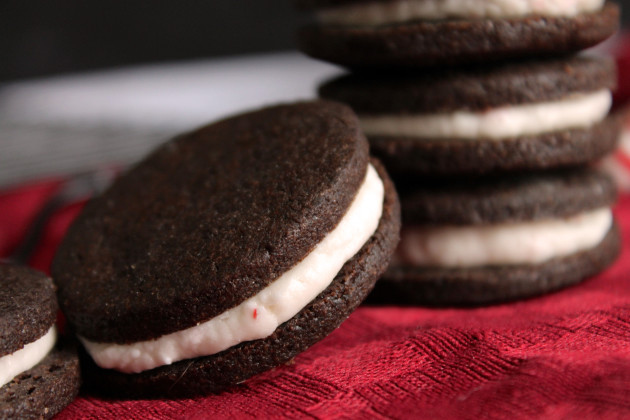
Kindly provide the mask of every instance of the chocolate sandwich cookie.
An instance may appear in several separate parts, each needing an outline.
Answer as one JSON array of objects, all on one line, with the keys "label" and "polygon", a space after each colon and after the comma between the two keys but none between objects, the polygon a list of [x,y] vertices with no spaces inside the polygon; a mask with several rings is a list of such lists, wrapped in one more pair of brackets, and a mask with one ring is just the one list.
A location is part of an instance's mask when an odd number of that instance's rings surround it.
[{"label": "chocolate sandwich cookie", "polygon": [[619,24],[619,9],[615,4],[601,0],[567,1],[507,0],[503,1],[473,0],[349,0],[345,1],[317,0],[296,1],[301,8],[314,10],[316,22],[304,27],[299,33],[300,48],[310,56],[355,69],[374,68],[421,68],[512,60],[518,58],[550,56],[574,52],[596,45],[616,32]]},{"label": "chocolate sandwich cookie", "polygon": [[475,305],[506,301],[538,295],[576,283],[603,270],[616,259],[620,246],[620,238],[610,209],[616,197],[615,185],[607,175],[588,169],[574,169],[548,173],[525,174],[501,179],[468,181],[423,187],[402,186],[400,191],[403,219],[402,237],[393,262],[371,296],[375,302],[439,305]]},{"label": "chocolate sandwich cookie", "polygon": [[230,118],[181,136],[164,145],[122,177],[101,196],[91,201],[70,229],[55,258],[52,269],[59,287],[60,304],[94,363],[86,363],[86,378],[104,392],[133,396],[181,396],[215,392],[288,361],[335,329],[361,303],[385,269],[397,244],[400,219],[396,191],[381,165],[368,157],[368,145],[351,110],[343,105],[323,101],[273,107]]},{"label": "chocolate sandwich cookie", "polygon": [[358,114],[364,131],[370,141],[373,153],[380,158],[391,172],[439,175],[541,169],[582,164],[600,158],[614,149],[619,135],[620,125],[616,118],[607,116],[612,102],[611,91],[616,85],[616,73],[613,61],[602,58],[580,56],[547,61],[523,62],[486,68],[434,72],[395,77],[358,75],[343,76],[326,83],[319,88],[320,97],[348,103]]},{"label": "chocolate sandwich cookie", "polygon": [[78,393],[80,384],[79,363],[76,352],[67,346],[55,345],[56,337],[55,323],[58,308],[52,280],[44,275],[27,268],[0,264],[0,419],[25,418],[50,418],[59,412],[75,398]]}]

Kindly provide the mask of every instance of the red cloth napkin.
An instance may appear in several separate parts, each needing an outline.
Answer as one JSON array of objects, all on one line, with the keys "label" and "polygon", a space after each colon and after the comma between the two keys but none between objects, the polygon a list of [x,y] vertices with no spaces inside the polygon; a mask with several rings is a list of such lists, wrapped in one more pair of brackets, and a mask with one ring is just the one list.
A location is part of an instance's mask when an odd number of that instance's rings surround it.
[{"label": "red cloth napkin", "polygon": [[[39,211],[61,186],[62,180],[53,179],[19,187],[13,190],[0,192],[0,257],[4,258],[10,256],[21,241]],[[83,206],[84,200],[71,204],[56,212],[48,223],[36,251],[29,262],[29,265],[42,271],[48,272],[54,253],[64,233]]]},{"label": "red cloth napkin", "polygon": [[[337,331],[296,358],[293,363],[259,375],[224,393],[196,399],[172,400],[111,401],[82,395],[59,415],[59,419],[234,418],[312,417],[317,418],[487,418],[630,418],[630,249],[630,196],[624,196],[615,211],[622,228],[625,247],[619,261],[603,274],[574,287],[546,296],[521,302],[476,309],[438,309],[383,307],[361,307]],[[52,181],[0,194],[0,250],[4,256],[13,248],[39,207],[60,185]],[[48,268],[55,248],[72,218],[78,213],[81,204],[75,204],[60,211],[49,224],[41,247],[30,263],[42,269]]]}]

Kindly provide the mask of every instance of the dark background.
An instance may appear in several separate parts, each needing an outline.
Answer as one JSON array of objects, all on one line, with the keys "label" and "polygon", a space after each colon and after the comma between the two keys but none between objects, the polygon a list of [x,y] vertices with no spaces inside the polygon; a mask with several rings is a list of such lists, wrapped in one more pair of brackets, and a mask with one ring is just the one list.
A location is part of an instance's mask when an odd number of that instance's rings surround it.
[{"label": "dark background", "polygon": [[[40,0],[24,1],[0,0],[0,81],[58,73],[157,61],[187,59],[281,50],[295,49],[294,33],[302,17],[292,8],[290,0],[140,0],[106,1],[84,0]],[[630,9],[630,0],[622,0],[621,4]],[[624,20],[629,21],[630,13],[626,13]]]},{"label": "dark background", "polygon": [[218,56],[278,50],[295,49],[294,34],[299,16],[288,0],[112,0],[106,1],[84,0],[38,0],[26,1],[0,0],[0,80],[20,78],[60,72],[74,71],[136,63]]}]

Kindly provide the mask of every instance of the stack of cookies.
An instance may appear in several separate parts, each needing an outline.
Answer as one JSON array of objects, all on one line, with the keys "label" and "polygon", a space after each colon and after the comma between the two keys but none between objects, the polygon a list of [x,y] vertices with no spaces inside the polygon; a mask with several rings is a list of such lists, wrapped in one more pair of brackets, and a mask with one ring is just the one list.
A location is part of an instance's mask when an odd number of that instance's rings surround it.
[{"label": "stack of cookies", "polygon": [[602,0],[550,1],[520,0],[301,0],[299,6],[314,11],[317,20],[300,31],[301,48],[309,55],[351,68],[352,73],[321,85],[319,92],[322,98],[348,103],[357,112],[374,154],[384,162],[399,189],[402,208],[403,228],[395,260],[375,289],[374,299],[383,301],[446,305],[484,304],[533,296],[576,283],[604,269],[615,260],[621,243],[611,211],[617,193],[610,178],[589,168],[590,164],[614,150],[619,134],[618,119],[608,115],[617,78],[613,61],[577,53],[606,39],[618,29],[619,9],[615,4]]}]

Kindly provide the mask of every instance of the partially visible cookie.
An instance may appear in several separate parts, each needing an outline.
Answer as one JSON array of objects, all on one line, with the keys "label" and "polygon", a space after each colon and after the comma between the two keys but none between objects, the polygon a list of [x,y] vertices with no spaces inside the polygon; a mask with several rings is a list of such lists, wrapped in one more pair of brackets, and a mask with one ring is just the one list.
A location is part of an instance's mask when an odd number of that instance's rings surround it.
[{"label": "partially visible cookie", "polygon": [[599,172],[584,169],[524,175],[509,178],[427,187],[418,186],[401,191],[404,224],[399,245],[393,262],[370,296],[373,302],[437,305],[477,305],[520,299],[542,294],[576,283],[603,270],[617,258],[620,247],[620,236],[610,209],[616,198],[615,186],[610,178]]},{"label": "partially visible cookie", "polygon": [[619,9],[615,4],[601,0],[582,2],[577,7],[576,2],[505,1],[500,4],[483,0],[471,1],[411,0],[327,1],[298,1],[304,8],[315,10],[316,22],[305,27],[299,32],[300,48],[310,56],[355,69],[376,68],[422,68],[513,60],[518,58],[550,56],[574,52],[596,45],[613,34],[619,26]]},{"label": "partially visible cookie", "polygon": [[78,393],[80,384],[79,364],[76,352],[71,346],[55,346],[56,336],[55,323],[57,311],[55,292],[51,279],[42,274],[26,268],[0,264],[0,418],[50,418],[59,412],[75,398]]},{"label": "partially visible cookie", "polygon": [[358,114],[364,131],[370,141],[373,153],[381,159],[392,173],[440,176],[444,175],[531,170],[578,165],[595,160],[614,150],[619,135],[620,123],[614,116],[607,116],[613,99],[610,91],[616,87],[616,72],[612,60],[578,55],[545,61],[520,62],[489,67],[400,75],[395,78],[379,75],[354,74],[335,79],[322,85],[319,90],[320,97],[348,103]]},{"label": "partially visible cookie", "polygon": [[0,418],[51,418],[74,400],[78,394],[80,385],[80,368],[75,346],[70,344],[58,344],[38,365],[15,377],[12,381],[0,388]]}]

